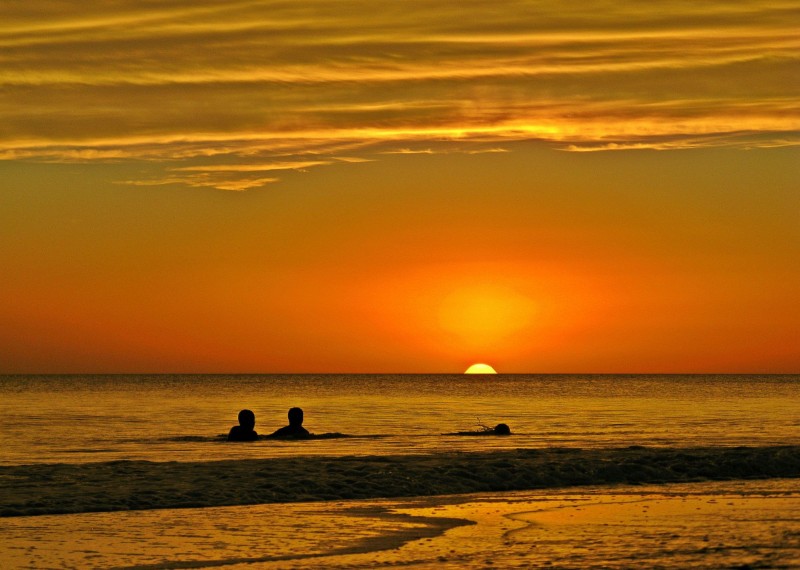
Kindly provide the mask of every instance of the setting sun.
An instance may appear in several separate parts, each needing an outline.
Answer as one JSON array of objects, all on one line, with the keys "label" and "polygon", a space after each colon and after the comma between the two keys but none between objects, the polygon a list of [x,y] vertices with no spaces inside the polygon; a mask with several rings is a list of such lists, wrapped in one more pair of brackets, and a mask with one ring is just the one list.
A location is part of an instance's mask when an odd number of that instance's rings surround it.
[{"label": "setting sun", "polygon": [[494,374],[498,373],[489,365],[481,363],[477,363],[470,366],[465,372],[465,374]]}]

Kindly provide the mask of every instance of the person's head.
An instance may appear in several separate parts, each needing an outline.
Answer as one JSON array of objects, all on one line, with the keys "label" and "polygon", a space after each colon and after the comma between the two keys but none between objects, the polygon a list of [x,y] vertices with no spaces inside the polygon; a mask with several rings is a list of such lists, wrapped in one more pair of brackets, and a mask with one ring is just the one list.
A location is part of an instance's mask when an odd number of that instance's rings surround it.
[{"label": "person's head", "polygon": [[303,422],[303,410],[298,407],[294,407],[288,410],[288,417],[290,425],[295,425],[300,426]]},{"label": "person's head", "polygon": [[252,430],[255,425],[255,415],[250,409],[244,409],[239,412],[238,417],[239,424],[244,428]]},{"label": "person's head", "polygon": [[504,423],[501,423],[496,425],[494,429],[495,434],[500,435],[510,435],[511,433],[510,429],[508,425]]}]

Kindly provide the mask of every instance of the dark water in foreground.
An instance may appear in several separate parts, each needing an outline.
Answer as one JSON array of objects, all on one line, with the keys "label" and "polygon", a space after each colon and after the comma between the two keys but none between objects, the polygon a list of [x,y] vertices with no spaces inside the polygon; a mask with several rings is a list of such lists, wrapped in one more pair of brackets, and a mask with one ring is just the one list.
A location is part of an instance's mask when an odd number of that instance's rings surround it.
[{"label": "dark water in foreground", "polygon": [[[445,451],[470,451],[557,446],[590,448],[638,445],[671,447],[800,444],[800,376],[698,376],[376,375],[223,375],[141,376],[0,376],[0,465],[52,462],[75,463],[129,459],[160,461],[189,461],[238,458],[264,458],[291,455],[334,455],[430,454]],[[236,421],[237,410],[246,407],[256,412],[258,432],[266,434],[286,423],[286,410],[293,405],[305,409],[306,427],[316,434],[339,432],[357,437],[293,442],[260,441],[249,444],[226,444],[219,439]],[[490,426],[505,421],[516,435],[509,438],[445,436],[441,433],[474,429],[479,421]]]}]

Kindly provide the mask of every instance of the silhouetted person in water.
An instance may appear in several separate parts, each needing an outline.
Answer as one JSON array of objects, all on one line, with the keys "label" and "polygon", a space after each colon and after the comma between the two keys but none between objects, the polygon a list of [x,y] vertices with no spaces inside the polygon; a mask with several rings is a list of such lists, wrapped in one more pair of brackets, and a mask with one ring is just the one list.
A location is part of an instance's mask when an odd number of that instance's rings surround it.
[{"label": "silhouetted person in water", "polygon": [[250,409],[244,409],[239,412],[238,417],[239,425],[232,427],[228,435],[227,441],[253,441],[258,439],[258,434],[254,431],[255,421],[255,415]]},{"label": "silhouetted person in water", "polygon": [[497,436],[511,435],[511,431],[508,425],[504,423],[499,423],[494,428],[490,428],[487,426],[483,426],[482,429],[474,431],[465,431],[442,434],[445,435],[472,436],[490,436],[499,435]]},{"label": "silhouetted person in water", "polygon": [[304,417],[302,408],[292,407],[288,412],[289,425],[277,430],[268,437],[274,438],[289,437],[302,437],[310,435],[306,429],[302,427]]}]

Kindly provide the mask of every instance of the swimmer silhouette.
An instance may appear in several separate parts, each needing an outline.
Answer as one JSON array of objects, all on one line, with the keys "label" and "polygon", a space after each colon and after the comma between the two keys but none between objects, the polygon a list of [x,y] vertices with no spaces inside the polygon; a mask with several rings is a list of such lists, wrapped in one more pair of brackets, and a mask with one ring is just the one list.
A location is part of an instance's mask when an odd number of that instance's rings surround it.
[{"label": "swimmer silhouette", "polygon": [[258,439],[258,434],[254,431],[255,421],[255,415],[250,409],[244,409],[239,412],[238,417],[239,425],[232,427],[228,435],[227,441],[253,441]]},{"label": "swimmer silhouette", "polygon": [[303,410],[297,407],[293,407],[288,412],[289,425],[279,429],[266,437],[275,438],[282,438],[303,437],[311,435],[306,429],[302,427],[304,417]]},{"label": "swimmer silhouette", "polygon": [[511,435],[511,431],[508,425],[504,423],[499,423],[494,428],[490,428],[487,426],[483,426],[482,429],[474,431],[465,431],[442,434],[445,435],[472,436],[492,436],[496,435],[498,436]]}]

